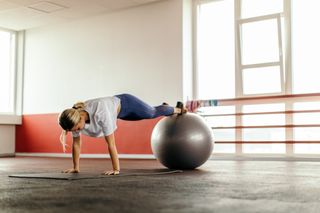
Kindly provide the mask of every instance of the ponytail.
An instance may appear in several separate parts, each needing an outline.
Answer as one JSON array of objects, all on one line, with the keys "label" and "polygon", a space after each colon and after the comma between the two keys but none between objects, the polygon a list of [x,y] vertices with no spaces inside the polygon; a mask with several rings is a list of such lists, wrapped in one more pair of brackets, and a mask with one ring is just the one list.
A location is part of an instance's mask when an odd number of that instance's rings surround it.
[{"label": "ponytail", "polygon": [[67,131],[66,130],[62,130],[60,137],[60,143],[62,144],[63,152],[66,152],[66,145],[67,147],[66,141]]}]

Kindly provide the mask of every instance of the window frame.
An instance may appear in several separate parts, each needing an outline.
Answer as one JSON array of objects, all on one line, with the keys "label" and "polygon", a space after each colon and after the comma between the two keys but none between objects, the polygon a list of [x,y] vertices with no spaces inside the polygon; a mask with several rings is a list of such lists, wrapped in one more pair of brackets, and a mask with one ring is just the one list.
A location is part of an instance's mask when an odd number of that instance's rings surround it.
[{"label": "window frame", "polygon": [[[275,95],[292,94],[291,51],[291,0],[283,0],[283,12],[241,19],[241,0],[234,0],[235,27],[234,25],[235,33],[235,98],[248,97],[254,97]],[[279,61],[276,63],[264,63],[256,64],[256,67],[279,66],[280,72],[281,88],[281,92],[274,93],[244,94],[243,85],[242,70],[245,68],[254,68],[255,65],[242,65],[241,58],[241,28],[239,25],[246,22],[257,21],[270,19],[272,18],[277,19],[278,31]],[[199,86],[198,77],[197,40],[196,36],[197,32],[197,19],[199,10],[198,5],[219,1],[222,0],[194,0],[193,7],[193,30],[194,28],[193,37],[193,47],[194,51],[193,60],[194,65],[193,68],[193,99],[199,99],[199,95],[198,84]],[[282,26],[282,18],[284,22],[284,26]]]},{"label": "window frame", "polygon": [[[284,68],[283,63],[283,57],[282,34],[281,17],[284,15],[281,13],[277,13],[268,15],[253,17],[242,19],[238,19],[237,24],[237,30],[238,30],[236,38],[237,40],[236,44],[236,48],[239,49],[239,56],[237,60],[236,65],[240,73],[239,76],[240,77],[239,82],[241,90],[240,97],[248,97],[277,95],[281,95],[285,94]],[[242,62],[242,58],[243,46],[241,41],[242,35],[241,36],[242,29],[242,25],[247,23],[251,23],[268,20],[273,20],[274,18],[277,22],[278,45],[279,49],[279,60],[277,61],[261,63],[249,64],[244,65]],[[244,91],[243,73],[244,69],[271,67],[269,66],[279,66],[280,84],[281,91],[274,93],[265,93],[245,94]]]}]

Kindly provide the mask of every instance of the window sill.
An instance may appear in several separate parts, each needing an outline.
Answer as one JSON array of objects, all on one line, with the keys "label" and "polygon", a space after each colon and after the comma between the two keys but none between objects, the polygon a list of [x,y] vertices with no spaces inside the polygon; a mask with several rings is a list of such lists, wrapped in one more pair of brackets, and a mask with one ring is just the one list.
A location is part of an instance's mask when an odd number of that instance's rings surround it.
[{"label": "window sill", "polygon": [[0,114],[0,125],[11,125],[9,124],[16,125],[21,125],[22,123],[22,116],[20,115],[12,115]]}]

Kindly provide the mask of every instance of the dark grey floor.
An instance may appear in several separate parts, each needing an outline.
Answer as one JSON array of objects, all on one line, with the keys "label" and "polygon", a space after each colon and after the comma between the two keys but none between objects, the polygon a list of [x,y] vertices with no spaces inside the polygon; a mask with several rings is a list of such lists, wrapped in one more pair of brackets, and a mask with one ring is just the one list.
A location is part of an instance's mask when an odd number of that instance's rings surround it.
[{"label": "dark grey floor", "polygon": [[[19,158],[0,158],[0,212],[135,212],[139,213],[160,212],[211,212],[242,212],[246,213],[255,212],[283,212],[287,213],[298,212],[320,212],[320,162],[274,161],[233,161],[211,160],[197,170],[175,174],[155,176],[132,176],[70,181],[62,180],[49,180],[9,178],[8,174],[24,172],[57,172],[70,167],[71,159],[17,157]],[[153,160],[121,160],[122,169],[149,169],[163,168],[160,164]],[[110,168],[110,161],[101,159],[81,159],[82,171],[89,172],[101,172],[106,168]]]}]

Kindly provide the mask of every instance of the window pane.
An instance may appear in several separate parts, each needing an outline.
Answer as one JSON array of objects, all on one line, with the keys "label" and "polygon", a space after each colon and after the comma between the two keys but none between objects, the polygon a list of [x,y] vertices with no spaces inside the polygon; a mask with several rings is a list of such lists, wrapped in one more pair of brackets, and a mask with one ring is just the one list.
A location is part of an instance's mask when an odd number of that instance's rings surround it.
[{"label": "window pane", "polygon": [[320,152],[320,144],[295,144],[294,147],[294,153],[299,154],[319,154]]},{"label": "window pane", "polygon": [[304,127],[306,128],[301,127],[299,128],[293,128],[294,134],[294,140],[303,141],[303,140],[312,141],[319,141],[320,139],[320,128],[318,127]]},{"label": "window pane", "polygon": [[275,125],[284,125],[285,123],[285,115],[283,114],[269,114],[265,115],[245,115],[241,118],[243,119],[242,122],[244,126],[256,126]]},{"label": "window pane", "polygon": [[[295,128],[293,129],[294,133],[294,140],[307,141],[319,141],[320,139],[320,129],[319,127],[315,127],[311,128]],[[320,144],[294,144],[294,153],[299,154],[319,154],[320,152]]]},{"label": "window pane", "polygon": [[259,154],[263,153],[268,154],[266,153],[277,154],[284,154],[285,152],[285,144],[244,144],[243,147],[243,152],[246,153],[251,153],[251,154],[255,153]]},{"label": "window pane", "polygon": [[283,12],[283,0],[242,0],[241,3],[242,1],[241,10],[242,8],[241,15],[242,13],[242,18],[245,18],[259,16],[277,13]]},{"label": "window pane", "polygon": [[218,116],[214,117],[207,117],[206,119],[208,123],[211,127],[219,127],[230,126],[234,126],[235,124],[235,116]]},{"label": "window pane", "polygon": [[279,61],[279,56],[278,33],[278,25],[276,19],[272,19],[270,20],[266,20],[262,21],[252,22],[242,24],[241,32],[242,46],[242,65],[253,64],[271,62],[275,62]]},{"label": "window pane", "polygon": [[242,134],[243,132],[243,140],[248,141],[281,141],[285,140],[285,129],[283,128],[252,128],[248,129],[243,129]]},{"label": "window pane", "polygon": [[316,0],[292,0],[292,42],[293,86],[293,93],[305,93],[320,92],[319,73],[320,68],[319,57],[318,53],[320,48],[320,31],[318,26],[320,26],[320,15],[319,11],[320,7],[320,1]]},{"label": "window pane", "polygon": [[[320,124],[320,113],[298,113],[293,115],[294,123],[295,124]],[[320,141],[320,138],[319,139]]]},{"label": "window pane", "polygon": [[[283,141],[285,138],[285,129],[283,128],[266,128],[264,129],[244,129],[243,132],[243,140],[248,141]],[[243,147],[243,152],[246,153],[285,153],[285,144],[275,144],[269,143],[271,144],[244,144]]]},{"label": "window pane", "polygon": [[258,68],[244,69],[243,72],[243,90],[244,94],[255,94],[272,93],[281,92],[281,84],[280,67],[278,66],[272,66],[268,67]]},{"label": "window pane", "polygon": [[253,105],[244,105],[242,111],[245,112],[249,113],[250,112],[268,112],[283,111],[285,109],[285,105],[283,104],[255,104]]},{"label": "window pane", "polygon": [[312,102],[308,102],[296,103],[295,102],[293,106],[294,110],[319,110],[320,108],[320,102],[316,101]]},{"label": "window pane", "polygon": [[210,2],[199,6],[199,11],[197,27],[198,27],[197,34],[197,61],[198,71],[197,75],[198,79],[198,98],[202,99],[219,98],[235,98],[235,70],[234,31],[234,15],[233,0],[226,0],[224,1]]},{"label": "window pane", "polygon": [[12,36],[13,36],[11,33],[7,32],[0,31],[0,101],[1,99],[0,106],[0,113],[4,113],[13,112],[13,99],[14,95],[13,84],[14,77],[13,62],[13,58],[14,48],[12,40]]},{"label": "window pane", "polygon": [[[235,141],[235,130],[233,129],[215,129],[217,130],[213,130],[215,141]],[[215,144],[214,147],[213,153],[235,153],[235,144]]]},{"label": "window pane", "polygon": [[233,144],[214,144],[214,148],[213,153],[235,153],[235,145]]},{"label": "window pane", "polygon": [[216,141],[235,141],[235,130],[233,129],[214,129],[213,132],[215,140]]}]

